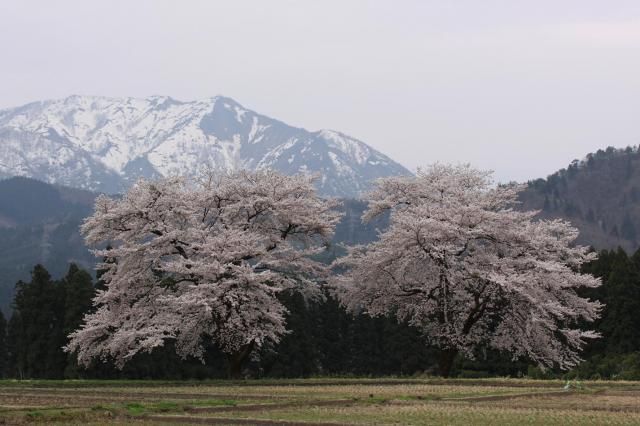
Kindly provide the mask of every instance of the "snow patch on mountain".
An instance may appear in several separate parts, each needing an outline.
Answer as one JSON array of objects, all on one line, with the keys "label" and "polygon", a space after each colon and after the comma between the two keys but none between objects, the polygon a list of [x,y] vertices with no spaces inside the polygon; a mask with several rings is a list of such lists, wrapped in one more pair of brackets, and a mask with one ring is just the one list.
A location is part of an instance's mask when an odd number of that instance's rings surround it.
[{"label": "snow patch on mountain", "polygon": [[71,96],[64,99],[36,102],[12,109],[0,110],[0,176],[21,175],[70,186],[107,192],[121,192],[142,176],[150,178],[177,174],[190,176],[204,166],[232,170],[242,168],[272,168],[288,174],[301,173],[319,173],[318,188],[325,195],[354,197],[370,187],[372,181],[378,177],[409,174],[408,170],[362,142],[334,130],[309,131],[288,125],[245,108],[230,98],[217,97],[191,102],[182,102],[166,96],[154,96],[143,99],[84,96]]}]

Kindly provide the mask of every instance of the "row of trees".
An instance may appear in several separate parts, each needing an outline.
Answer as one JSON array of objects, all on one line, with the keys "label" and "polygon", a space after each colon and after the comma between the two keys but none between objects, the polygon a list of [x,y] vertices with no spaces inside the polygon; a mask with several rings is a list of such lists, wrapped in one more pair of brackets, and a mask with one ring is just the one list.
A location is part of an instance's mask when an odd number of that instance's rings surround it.
[{"label": "row of trees", "polygon": [[[122,369],[118,369],[112,360],[94,362],[88,367],[79,366],[76,358],[64,352],[63,347],[67,341],[65,328],[77,329],[83,314],[92,312],[91,299],[98,290],[92,287],[90,276],[72,265],[66,277],[53,282],[42,265],[34,268],[31,281],[18,283],[20,290],[15,296],[13,315],[5,329],[0,318],[0,377],[18,378],[118,378],[197,379],[226,377],[228,373],[225,354],[213,343],[206,344],[203,354],[204,363],[193,357],[179,358],[172,341],[147,353],[138,353]],[[278,344],[267,344],[244,365],[244,374],[254,377],[302,377],[314,375],[406,375],[431,368],[434,350],[427,347],[418,330],[392,318],[374,318],[364,315],[351,315],[344,310],[335,299],[328,297],[321,301],[309,303],[298,292],[286,292],[279,295],[279,299],[287,309],[286,322],[289,331]],[[69,288],[70,277],[81,278],[82,285]],[[52,299],[67,302],[51,304]]]},{"label": "row of trees", "polygon": [[53,280],[45,268],[39,265],[32,270],[32,278],[30,282],[17,282],[13,307],[13,313],[8,323],[0,313],[0,371],[2,375],[18,378],[50,378],[71,377],[76,375],[77,364],[73,356],[63,352],[62,348],[67,342],[67,336],[81,325],[83,316],[90,312],[91,304],[95,291],[91,275],[72,263],[65,277],[59,280]]},{"label": "row of trees", "polygon": [[95,254],[106,259],[100,266],[105,287],[94,297],[94,309],[85,316],[80,328],[70,334],[65,350],[84,367],[110,363],[121,369],[139,355],[168,347],[183,359],[192,357],[204,361],[212,345],[225,355],[231,377],[238,377],[251,357],[277,346],[287,335],[287,320],[297,312],[286,307],[287,297],[311,307],[333,294],[350,315],[391,318],[414,328],[439,354],[439,373],[448,377],[458,354],[470,360],[488,352],[509,353],[515,358],[528,359],[543,367],[571,368],[579,362],[579,350],[598,333],[582,330],[583,325],[596,319],[602,305],[581,295],[581,290],[597,288],[601,281],[580,271],[581,266],[596,257],[584,247],[572,245],[578,232],[564,221],[533,220],[534,213],[513,210],[521,186],[493,186],[489,173],[462,166],[435,165],[413,177],[384,178],[370,195],[365,221],[388,213],[391,223],[375,243],[349,249],[347,255],[330,265],[321,260],[339,217],[336,201],[323,199],[315,193],[311,177],[281,175],[272,171],[242,172],[210,175],[194,183],[177,178],[140,182],[121,198],[98,197],[93,215],[86,220],[82,230],[89,244],[97,247]]},{"label": "row of trees", "polygon": [[[79,325],[82,314],[91,311],[91,296],[95,291],[89,274],[72,265],[67,276],[53,282],[41,265],[34,268],[31,281],[17,284],[24,296],[16,296],[13,314],[17,319],[6,318],[0,312],[0,377],[23,378],[120,378],[197,379],[225,377],[227,373],[225,355],[214,345],[209,345],[204,353],[205,365],[192,357],[181,361],[170,344],[156,349],[150,354],[138,354],[120,371],[111,363],[95,363],[88,369],[78,366],[76,359],[63,352],[59,339],[67,341],[55,318],[67,318],[67,326],[74,329]],[[285,318],[289,331],[278,344],[266,347],[245,366],[244,374],[254,377],[304,377],[316,375],[410,375],[423,372],[437,374],[438,351],[427,343],[418,329],[389,316],[375,317],[350,314],[331,297],[316,303],[307,303],[298,295],[294,293],[279,296],[289,312]],[[602,279],[603,285],[585,295],[605,305],[602,316],[593,326],[603,336],[588,343],[583,353],[585,361],[569,372],[570,377],[640,379],[640,250],[630,257],[622,250],[600,252],[598,259],[585,265],[584,270]],[[561,371],[553,370],[544,374],[535,369],[529,360],[513,361],[509,354],[486,350],[471,361],[458,356],[454,362],[452,375],[473,377],[499,375],[560,375]],[[51,299],[66,302],[51,305]],[[42,293],[43,283],[50,290]]]}]

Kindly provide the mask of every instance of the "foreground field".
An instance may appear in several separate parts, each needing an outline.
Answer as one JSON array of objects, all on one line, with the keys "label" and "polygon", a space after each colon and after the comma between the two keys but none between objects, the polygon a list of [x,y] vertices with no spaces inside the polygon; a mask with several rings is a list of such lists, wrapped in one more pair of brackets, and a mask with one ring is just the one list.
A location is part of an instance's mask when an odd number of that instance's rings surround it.
[{"label": "foreground field", "polygon": [[500,424],[561,425],[640,424],[640,382],[591,382],[575,383],[568,389],[559,381],[497,380],[374,380],[354,380],[313,379],[309,380],[228,382],[64,381],[0,381],[0,423],[9,424],[43,423],[52,424],[230,424],[271,425],[305,424],[326,425],[362,424],[443,425],[493,425]]}]

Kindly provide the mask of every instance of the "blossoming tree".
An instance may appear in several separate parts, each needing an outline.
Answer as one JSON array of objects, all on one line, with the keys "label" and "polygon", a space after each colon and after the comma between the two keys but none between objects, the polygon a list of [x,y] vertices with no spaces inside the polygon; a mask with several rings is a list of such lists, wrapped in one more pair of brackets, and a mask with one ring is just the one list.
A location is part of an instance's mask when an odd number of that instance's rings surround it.
[{"label": "blossoming tree", "polygon": [[390,210],[390,225],[377,242],[355,248],[337,263],[342,274],[335,279],[342,303],[353,311],[365,311],[373,316],[391,314],[420,328],[430,343],[441,349],[440,373],[447,377],[457,353],[473,358],[482,347],[511,352],[516,357],[525,356],[543,366],[571,367],[579,361],[578,352],[587,338],[598,337],[595,333],[578,329],[576,323],[581,320],[592,321],[597,317],[601,305],[579,296],[576,292],[580,287],[596,287],[600,283],[595,277],[577,272],[581,264],[595,258],[586,248],[572,245],[578,231],[562,220],[533,220],[536,213],[514,210],[520,185],[493,186],[490,172],[475,170],[468,166],[449,166],[436,164],[412,177],[394,177],[381,180],[370,196],[369,207],[363,219],[368,220]]},{"label": "blossoming tree", "polygon": [[111,358],[120,367],[137,352],[151,350],[172,338],[180,355],[202,357],[204,340],[214,341],[228,356],[231,377],[239,376],[242,364],[253,351],[267,341],[277,342],[285,331],[284,308],[275,296],[284,289],[298,289],[310,296],[317,294],[318,282],[326,279],[328,271],[324,265],[314,260],[313,256],[323,250],[339,218],[335,201],[323,199],[316,195],[311,178],[303,176],[284,176],[272,171],[210,174],[195,183],[179,178],[169,178],[157,181],[140,181],[120,199],[100,196],[96,201],[94,214],[85,221],[82,230],[88,244],[98,246],[108,244],[107,248],[94,250],[95,254],[109,260],[97,266],[104,271],[102,278],[107,288],[95,297],[96,312],[87,315],[81,328],[72,334],[66,350],[77,353],[79,362],[88,365],[94,357]]}]

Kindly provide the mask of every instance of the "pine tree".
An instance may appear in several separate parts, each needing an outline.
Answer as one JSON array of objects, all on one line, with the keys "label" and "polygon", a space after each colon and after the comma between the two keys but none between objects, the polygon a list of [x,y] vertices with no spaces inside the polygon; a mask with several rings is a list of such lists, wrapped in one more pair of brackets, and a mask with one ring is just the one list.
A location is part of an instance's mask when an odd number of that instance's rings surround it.
[{"label": "pine tree", "polygon": [[27,351],[26,344],[26,340],[22,336],[23,326],[20,312],[14,311],[9,321],[7,328],[7,341],[8,363],[7,369],[9,376],[19,379],[25,379],[26,361],[26,355]]},{"label": "pine tree", "polygon": [[36,265],[32,272],[32,279],[30,283],[19,282],[16,286],[16,293],[14,301],[14,317],[17,319],[10,324],[10,340],[11,356],[20,378],[62,378],[66,361],[66,356],[61,349],[64,339],[63,329],[64,301],[62,287],[53,282],[47,270],[41,265]]},{"label": "pine tree", "polygon": [[612,271],[606,279],[606,296],[603,301],[605,305],[603,316],[600,326],[600,330],[604,336],[607,352],[612,353],[627,353],[640,350],[640,331],[637,326],[640,322],[640,253],[636,253],[633,257],[629,258],[623,250],[619,249],[612,267]]},{"label": "pine tree", "polygon": [[314,335],[313,319],[317,316],[317,305],[310,301],[306,301],[302,295],[297,292],[284,292],[278,297],[287,309],[286,323],[290,332],[276,345],[260,357],[260,363],[261,373],[269,376],[282,377],[308,377],[314,374],[318,374],[318,358],[317,341]]},{"label": "pine tree", "polygon": [[602,287],[586,290],[583,295],[588,298],[602,302],[604,306],[601,318],[595,322],[596,329],[602,334],[602,338],[590,343],[585,354],[587,358],[609,354],[622,354],[640,350],[640,331],[637,326],[640,321],[640,251],[636,252],[631,258],[621,249],[609,251],[605,250],[600,252],[597,260],[585,265],[584,271],[602,279],[603,283]]},{"label": "pine tree", "polygon": [[[62,340],[59,346],[60,348],[67,343],[67,336],[80,327],[85,314],[89,313],[92,307],[92,300],[95,294],[95,290],[93,286],[92,278],[89,273],[81,269],[75,264],[72,263],[66,275],[60,284],[63,288],[61,289],[64,294],[64,313],[62,327]],[[78,378],[80,374],[75,355],[68,353],[66,366],[64,374],[66,378]]]},{"label": "pine tree", "polygon": [[331,296],[327,295],[326,300],[318,306],[318,316],[314,322],[315,324],[317,345],[320,351],[319,356],[320,369],[319,374],[329,375],[338,374],[344,374],[348,372],[347,366],[350,350],[347,344],[347,338],[351,321],[351,316],[341,307],[336,299]]},{"label": "pine tree", "polygon": [[7,335],[7,322],[1,310],[0,312],[0,378],[6,378],[8,375],[8,358]]}]

